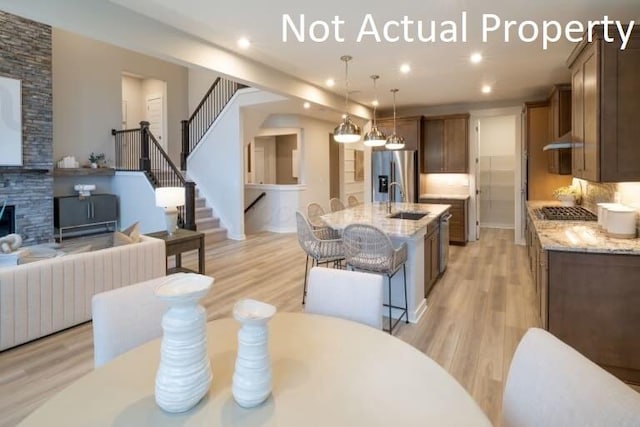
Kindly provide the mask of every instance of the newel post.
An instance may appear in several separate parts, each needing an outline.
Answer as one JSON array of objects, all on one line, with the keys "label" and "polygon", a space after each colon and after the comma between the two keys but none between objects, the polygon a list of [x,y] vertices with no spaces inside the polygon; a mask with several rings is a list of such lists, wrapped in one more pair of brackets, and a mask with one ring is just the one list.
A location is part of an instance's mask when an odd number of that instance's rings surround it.
[{"label": "newel post", "polygon": [[191,181],[185,181],[184,185],[185,189],[185,213],[184,228],[191,230],[196,230],[195,216],[195,182]]},{"label": "newel post", "polygon": [[140,121],[141,133],[141,152],[139,162],[139,167],[141,171],[151,172],[151,169],[149,145],[149,127],[150,123],[147,121]]},{"label": "newel post", "polygon": [[181,143],[182,147],[181,149],[180,166],[182,171],[187,171],[187,159],[190,153],[189,142],[189,120],[181,120],[182,138]]}]

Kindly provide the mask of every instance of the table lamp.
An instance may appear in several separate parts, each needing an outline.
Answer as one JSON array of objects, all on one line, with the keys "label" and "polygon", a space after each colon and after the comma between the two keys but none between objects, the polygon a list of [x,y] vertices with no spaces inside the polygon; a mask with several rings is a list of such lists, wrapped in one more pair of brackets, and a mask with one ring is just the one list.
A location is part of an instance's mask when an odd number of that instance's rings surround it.
[{"label": "table lamp", "polygon": [[181,187],[158,187],[155,191],[156,206],[165,208],[165,217],[167,232],[170,236],[174,233],[177,227],[177,218],[178,212],[177,207],[185,204],[185,190]]}]

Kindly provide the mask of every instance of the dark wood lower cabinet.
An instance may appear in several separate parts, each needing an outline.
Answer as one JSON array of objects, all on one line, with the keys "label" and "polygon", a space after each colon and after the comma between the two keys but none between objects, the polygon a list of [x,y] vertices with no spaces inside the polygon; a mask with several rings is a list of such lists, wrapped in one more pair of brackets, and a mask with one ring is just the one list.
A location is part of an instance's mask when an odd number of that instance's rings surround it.
[{"label": "dark wood lower cabinet", "polygon": [[467,235],[468,207],[468,199],[463,199],[429,198],[419,198],[420,203],[441,204],[447,204],[451,205],[450,212],[452,216],[449,222],[449,240],[451,244],[466,245],[468,240]]},{"label": "dark wood lower cabinet", "polygon": [[[545,289],[541,291],[542,305],[548,308],[548,330],[560,339],[587,357],[624,381],[640,384],[640,256],[632,255],[546,251],[548,255],[548,283],[541,282]],[[543,310],[543,318],[547,315]]]}]

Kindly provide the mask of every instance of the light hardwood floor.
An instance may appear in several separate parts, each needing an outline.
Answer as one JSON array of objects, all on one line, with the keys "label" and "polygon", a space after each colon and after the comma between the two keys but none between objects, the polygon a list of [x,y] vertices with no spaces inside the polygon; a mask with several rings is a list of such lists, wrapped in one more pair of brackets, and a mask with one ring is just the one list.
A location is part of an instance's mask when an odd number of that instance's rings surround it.
[{"label": "light hardwood floor", "polygon": [[[503,385],[515,347],[526,329],[540,324],[534,305],[534,292],[524,248],[513,244],[513,231],[487,229],[482,231],[482,239],[465,247],[452,247],[447,271],[429,296],[427,312],[418,324],[401,325],[396,335],[437,361],[465,387],[495,424],[499,421]],[[209,320],[230,316],[233,303],[244,296],[254,298],[275,304],[279,311],[300,311],[305,257],[297,242],[296,236],[262,233],[241,241],[227,241],[214,244],[206,249],[206,273],[215,278],[212,291],[204,301]],[[87,323],[46,338],[0,353],[0,425],[14,425],[55,393],[93,368],[93,357],[91,324]],[[195,256],[189,255],[183,258],[183,265],[193,268],[197,265]]]}]

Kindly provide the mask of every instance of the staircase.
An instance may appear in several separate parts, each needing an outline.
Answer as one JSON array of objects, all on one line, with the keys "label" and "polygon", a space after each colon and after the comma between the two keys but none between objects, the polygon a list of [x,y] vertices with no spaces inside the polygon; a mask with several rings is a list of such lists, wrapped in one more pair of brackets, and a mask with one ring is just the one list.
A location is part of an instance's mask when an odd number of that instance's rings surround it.
[{"label": "staircase", "polygon": [[199,190],[196,188],[195,211],[195,222],[197,231],[203,232],[205,235],[205,245],[209,245],[216,242],[222,241],[227,239],[227,229],[220,227],[220,220],[213,215],[213,209],[206,206],[206,199],[199,194]]},{"label": "staircase", "polygon": [[220,219],[213,215],[213,209],[207,206],[207,199],[201,196],[193,181],[188,181],[184,176],[188,156],[213,124],[226,105],[238,90],[247,86],[222,78],[217,78],[189,119],[182,121],[181,162],[180,170],[175,165],[150,131],[148,121],[140,122],[140,128],[123,130],[110,130],[114,138],[117,170],[139,171],[144,173],[154,188],[163,187],[185,187],[186,205],[179,207],[179,227],[200,231],[205,234],[205,245],[227,239],[227,229],[220,227]]},{"label": "staircase", "polygon": [[[205,245],[207,245],[227,239],[227,230],[220,226],[220,219],[213,215],[213,209],[207,206],[207,199],[200,194],[196,186],[195,195],[195,218],[196,230],[205,233]],[[159,187],[171,186],[172,175],[167,172],[153,171],[152,176],[156,180]]]}]

